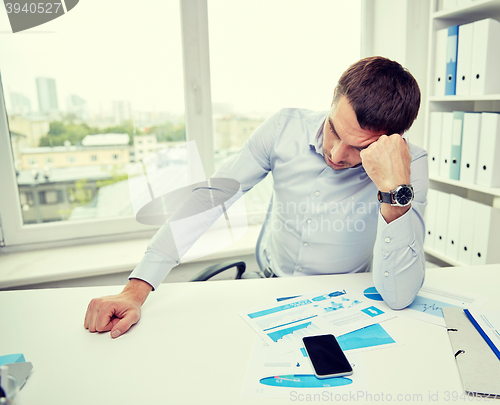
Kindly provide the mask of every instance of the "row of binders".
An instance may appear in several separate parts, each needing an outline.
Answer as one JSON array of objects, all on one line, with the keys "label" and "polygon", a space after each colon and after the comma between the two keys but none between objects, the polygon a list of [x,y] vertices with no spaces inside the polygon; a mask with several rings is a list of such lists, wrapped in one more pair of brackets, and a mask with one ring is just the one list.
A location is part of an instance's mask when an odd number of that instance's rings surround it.
[{"label": "row of binders", "polygon": [[473,95],[500,94],[500,21],[489,18],[458,26],[457,25],[436,31],[436,40],[434,64],[434,96],[457,95]]},{"label": "row of binders", "polygon": [[495,263],[500,263],[500,249],[498,249],[498,240],[500,240],[500,209],[486,205],[452,194],[445,193],[434,189],[429,189],[427,199],[428,203],[425,214],[426,234],[424,245],[440,253],[457,262],[467,265],[481,265]]},{"label": "row of binders", "polygon": [[428,147],[429,173],[431,177],[438,176],[461,181],[465,183],[474,184],[490,187],[500,187],[500,113],[452,111],[454,112],[430,112],[430,121]]}]

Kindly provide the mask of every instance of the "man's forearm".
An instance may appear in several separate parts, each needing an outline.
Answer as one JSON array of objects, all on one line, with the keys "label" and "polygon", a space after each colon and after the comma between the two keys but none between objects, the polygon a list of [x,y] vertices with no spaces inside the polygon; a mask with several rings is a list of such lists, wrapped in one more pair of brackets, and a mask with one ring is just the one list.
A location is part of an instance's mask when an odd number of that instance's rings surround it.
[{"label": "man's forearm", "polygon": [[423,253],[421,232],[418,223],[413,226],[413,222],[419,222],[417,215],[412,218],[412,212],[407,212],[405,216],[390,226],[384,224],[385,218],[379,218],[379,230],[374,251],[373,266],[374,283],[387,304],[394,309],[403,308],[410,304],[419,290],[423,282],[425,271],[425,257]]}]

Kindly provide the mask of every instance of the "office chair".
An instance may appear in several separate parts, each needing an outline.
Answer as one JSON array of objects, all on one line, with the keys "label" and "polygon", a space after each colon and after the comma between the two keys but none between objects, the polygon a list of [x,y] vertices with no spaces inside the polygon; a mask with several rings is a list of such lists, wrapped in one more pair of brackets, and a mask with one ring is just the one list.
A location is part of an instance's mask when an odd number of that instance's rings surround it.
[{"label": "office chair", "polygon": [[237,273],[235,279],[266,278],[274,276],[263,260],[263,239],[267,236],[266,231],[272,209],[273,200],[272,195],[266,214],[256,245],[255,254],[256,260],[259,266],[260,270],[259,272],[249,271],[245,273],[246,265],[244,261],[238,260],[227,261],[215,264],[206,268],[188,281],[206,281],[222,272],[235,267],[237,268]]}]

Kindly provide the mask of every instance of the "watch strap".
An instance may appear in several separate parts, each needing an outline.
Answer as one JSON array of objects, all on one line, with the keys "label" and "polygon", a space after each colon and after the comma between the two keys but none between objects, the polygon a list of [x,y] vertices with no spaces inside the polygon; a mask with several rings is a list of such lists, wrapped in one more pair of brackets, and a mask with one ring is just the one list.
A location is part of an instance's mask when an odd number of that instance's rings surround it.
[{"label": "watch strap", "polygon": [[392,193],[393,192],[384,192],[378,191],[378,200],[380,203],[384,203],[393,204]]}]

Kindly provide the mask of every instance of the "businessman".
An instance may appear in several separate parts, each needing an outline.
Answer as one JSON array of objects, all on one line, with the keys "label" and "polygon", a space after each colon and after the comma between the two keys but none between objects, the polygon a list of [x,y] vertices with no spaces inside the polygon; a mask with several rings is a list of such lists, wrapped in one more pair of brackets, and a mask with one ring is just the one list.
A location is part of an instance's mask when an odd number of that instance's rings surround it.
[{"label": "businessman", "polygon": [[[261,256],[272,273],[280,277],[372,271],[374,284],[388,305],[396,309],[404,308],[412,302],[423,283],[425,266],[423,249],[424,227],[423,217],[428,186],[427,155],[425,151],[406,142],[403,135],[411,126],[417,116],[420,104],[420,90],[414,77],[398,63],[381,57],[369,57],[356,62],[344,72],[335,88],[332,104],[328,111],[320,112],[298,109],[284,109],[268,119],[252,134],[240,151],[225,163],[212,178],[230,178],[238,181],[245,193],[272,171],[274,181],[273,207]],[[184,252],[216,220],[208,215],[174,242],[168,221],[151,241],[143,259],[133,271],[123,291],[119,295],[92,299],[85,315],[84,326],[91,332],[110,331],[112,339],[120,336],[139,320],[142,306],[148,296],[179,261],[179,245]],[[195,190],[185,204],[200,200]]]}]

